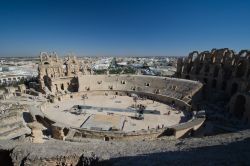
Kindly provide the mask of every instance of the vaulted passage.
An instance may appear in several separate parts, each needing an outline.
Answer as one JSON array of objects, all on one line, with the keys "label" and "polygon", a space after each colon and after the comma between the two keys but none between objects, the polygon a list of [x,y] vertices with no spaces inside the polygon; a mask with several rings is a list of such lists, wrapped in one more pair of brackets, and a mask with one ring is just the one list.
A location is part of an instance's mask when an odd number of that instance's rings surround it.
[{"label": "vaulted passage", "polygon": [[234,106],[234,114],[237,118],[241,119],[243,117],[245,110],[246,99],[245,98],[243,95],[238,95],[240,96],[237,96]]},{"label": "vaulted passage", "polygon": [[221,88],[224,92],[226,90],[227,86],[227,82],[225,80],[222,82],[222,86]]},{"label": "vaulted passage", "polygon": [[212,88],[216,88],[217,83],[218,82],[214,79],[212,83]]},{"label": "vaulted passage", "polygon": [[205,68],[204,72],[207,73],[209,73],[210,69],[209,65],[206,65]]},{"label": "vaulted passage", "polygon": [[214,70],[213,77],[218,77],[219,69],[219,67],[217,65]]},{"label": "vaulted passage", "polygon": [[231,91],[231,95],[233,95],[237,92],[238,88],[238,84],[237,83],[233,83],[232,86]]},{"label": "vaulted passage", "polygon": [[186,75],[185,79],[190,79],[190,76],[188,75]]},{"label": "vaulted passage", "polygon": [[61,90],[64,90],[64,84],[61,84]]},{"label": "vaulted passage", "polygon": [[244,76],[246,69],[246,65],[244,61],[243,61],[239,63],[237,67],[236,77],[240,77]]},{"label": "vaulted passage", "polygon": [[11,152],[7,150],[0,150],[0,165],[6,166],[4,165],[9,166],[13,165],[12,160],[10,156],[10,154]]}]

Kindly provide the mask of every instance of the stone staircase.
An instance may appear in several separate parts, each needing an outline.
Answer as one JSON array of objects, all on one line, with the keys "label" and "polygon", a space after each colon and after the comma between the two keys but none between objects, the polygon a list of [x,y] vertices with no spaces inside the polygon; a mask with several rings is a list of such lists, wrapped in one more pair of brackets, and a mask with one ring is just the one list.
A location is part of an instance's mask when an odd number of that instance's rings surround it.
[{"label": "stone staircase", "polygon": [[24,107],[14,105],[9,108],[2,110],[0,116],[0,139],[13,139],[23,135],[26,134],[30,133],[30,132],[26,126],[26,125],[23,119],[23,112],[25,111]]}]

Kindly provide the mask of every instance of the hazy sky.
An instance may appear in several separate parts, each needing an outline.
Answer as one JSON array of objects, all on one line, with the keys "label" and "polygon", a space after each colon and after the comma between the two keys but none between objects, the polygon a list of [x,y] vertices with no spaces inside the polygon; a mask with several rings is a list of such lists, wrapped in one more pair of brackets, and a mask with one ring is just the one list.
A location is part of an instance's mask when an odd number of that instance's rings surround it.
[{"label": "hazy sky", "polygon": [[77,55],[142,55],[155,55],[180,56],[185,55],[194,50],[210,50],[213,48],[221,48],[228,47],[235,50],[250,48],[250,0],[78,0],[20,0],[16,1],[12,0],[0,0],[0,56],[17,56],[30,55],[37,56],[40,51],[55,51],[61,54],[65,54],[68,52],[73,52]]}]

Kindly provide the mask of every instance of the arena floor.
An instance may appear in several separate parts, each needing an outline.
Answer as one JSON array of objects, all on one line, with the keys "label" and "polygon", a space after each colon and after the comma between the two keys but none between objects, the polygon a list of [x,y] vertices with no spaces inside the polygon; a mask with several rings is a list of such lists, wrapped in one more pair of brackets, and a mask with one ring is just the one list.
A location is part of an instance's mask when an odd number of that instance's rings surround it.
[{"label": "arena floor", "polygon": [[[106,130],[110,127],[114,130],[121,130],[126,132],[130,131],[134,131],[143,129],[154,128],[170,126],[175,125],[180,123],[180,121],[184,122],[186,119],[183,112],[175,109],[168,105],[147,99],[143,100],[137,100],[136,104],[142,104],[146,106],[144,115],[144,119],[140,120],[135,119],[130,117],[134,115],[134,113],[130,111],[127,111],[131,105],[135,104],[133,97],[125,96],[117,96],[111,95],[107,96],[103,95],[88,95],[88,99],[71,99],[64,101],[55,103],[51,103],[44,112],[50,119],[75,127],[79,127],[89,129],[99,129]],[[81,114],[74,114],[75,108],[71,108],[76,105],[92,106],[88,109],[81,110]],[[159,111],[159,114],[151,113],[153,111]]]}]

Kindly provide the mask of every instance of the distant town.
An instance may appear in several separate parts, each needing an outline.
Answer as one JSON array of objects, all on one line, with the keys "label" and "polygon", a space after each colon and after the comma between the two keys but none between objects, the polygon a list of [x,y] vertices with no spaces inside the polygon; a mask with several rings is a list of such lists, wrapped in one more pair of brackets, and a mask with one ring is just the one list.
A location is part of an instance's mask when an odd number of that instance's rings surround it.
[{"label": "distant town", "polygon": [[[80,65],[83,67],[85,63],[90,64],[91,68],[95,74],[104,74],[108,72],[111,74],[139,74],[143,75],[164,76],[172,76],[176,72],[177,62],[177,57],[78,57]],[[19,82],[23,83],[25,81],[37,78],[38,73],[37,71],[39,59],[36,57],[23,57],[25,58],[20,57],[16,58],[10,57],[0,58],[0,86],[6,86],[18,84]],[[64,56],[67,57],[67,55]]]}]

